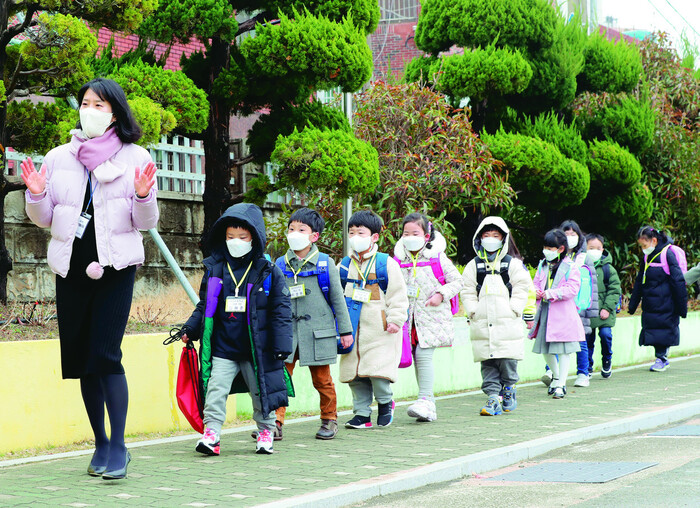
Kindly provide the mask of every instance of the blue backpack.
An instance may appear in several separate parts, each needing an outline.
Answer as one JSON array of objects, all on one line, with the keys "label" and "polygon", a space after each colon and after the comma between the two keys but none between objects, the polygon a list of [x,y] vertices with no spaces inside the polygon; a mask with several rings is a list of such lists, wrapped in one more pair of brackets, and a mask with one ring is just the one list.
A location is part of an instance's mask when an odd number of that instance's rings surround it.
[{"label": "blue backpack", "polygon": [[[575,298],[575,303],[579,311],[587,310],[591,306],[592,300],[592,275],[589,267],[585,264],[579,268],[581,276],[581,282],[579,290]],[[541,261],[538,267],[538,271],[542,268],[544,261]],[[568,279],[569,275],[567,272],[566,279]],[[571,267],[575,269],[575,266]]]},{"label": "blue backpack", "polygon": [[[377,253],[375,260],[375,269],[376,279],[366,281],[366,284],[378,284],[381,290],[386,293],[388,282],[387,264],[389,255],[385,253]],[[351,298],[346,296],[345,298],[349,313],[353,329],[353,334],[356,340],[359,323],[360,314],[362,307],[362,302],[355,301]],[[363,283],[361,279],[349,279],[348,276],[351,260],[349,256],[345,256],[339,265],[341,283],[344,289],[348,282],[355,284]],[[342,355],[350,352],[352,348],[343,349],[339,342],[338,351]]]}]

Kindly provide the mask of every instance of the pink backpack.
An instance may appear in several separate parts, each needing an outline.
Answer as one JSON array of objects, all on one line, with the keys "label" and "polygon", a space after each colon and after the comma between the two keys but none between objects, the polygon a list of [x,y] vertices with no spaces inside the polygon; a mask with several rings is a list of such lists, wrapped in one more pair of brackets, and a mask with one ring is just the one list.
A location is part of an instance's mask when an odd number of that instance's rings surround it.
[{"label": "pink backpack", "polygon": [[[678,246],[671,244],[663,249],[662,252],[659,256],[660,262],[655,262],[647,264],[650,267],[662,267],[664,271],[667,275],[670,275],[670,270],[667,257],[667,253],[670,248],[673,251],[683,274],[688,271],[687,264],[687,259],[684,250]],[[645,264],[647,261],[647,255],[645,255]]]},{"label": "pink backpack", "polygon": [[[433,258],[428,261],[421,261],[415,266],[426,266],[430,265],[434,275],[442,286],[446,284],[444,273],[438,256]],[[450,299],[451,309],[452,314],[456,315],[459,310],[459,293]],[[413,267],[413,263],[404,263],[397,257],[394,258],[402,268]]]}]

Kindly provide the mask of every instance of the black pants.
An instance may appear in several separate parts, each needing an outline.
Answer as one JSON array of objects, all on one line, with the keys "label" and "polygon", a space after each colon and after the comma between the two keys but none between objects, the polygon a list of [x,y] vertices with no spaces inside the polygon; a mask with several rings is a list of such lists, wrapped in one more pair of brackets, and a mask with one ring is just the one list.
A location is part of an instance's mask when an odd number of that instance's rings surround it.
[{"label": "black pants", "polygon": [[89,374],[123,374],[121,344],[128,320],[132,299],[136,267],[132,266],[121,270],[115,270],[109,267],[105,268],[103,277],[97,280],[89,279],[83,274],[70,274],[65,278],[56,276],[56,299],[61,351],[62,378],[79,378]]}]

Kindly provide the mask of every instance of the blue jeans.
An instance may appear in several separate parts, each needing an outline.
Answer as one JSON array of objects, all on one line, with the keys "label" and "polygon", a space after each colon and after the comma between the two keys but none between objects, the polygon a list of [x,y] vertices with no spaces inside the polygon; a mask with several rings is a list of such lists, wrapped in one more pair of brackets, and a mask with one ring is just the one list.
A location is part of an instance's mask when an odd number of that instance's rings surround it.
[{"label": "blue jeans", "polygon": [[589,357],[587,341],[584,340],[580,342],[580,351],[576,352],[577,364],[577,374],[583,374],[588,375],[589,371]]},{"label": "blue jeans", "polygon": [[[610,362],[612,355],[612,329],[609,327],[600,327],[598,330],[598,335],[600,338],[601,352],[602,362]],[[587,334],[586,338],[588,350],[588,357],[589,369],[592,370],[594,362],[593,359],[595,344],[595,328],[593,328],[591,334]]]}]

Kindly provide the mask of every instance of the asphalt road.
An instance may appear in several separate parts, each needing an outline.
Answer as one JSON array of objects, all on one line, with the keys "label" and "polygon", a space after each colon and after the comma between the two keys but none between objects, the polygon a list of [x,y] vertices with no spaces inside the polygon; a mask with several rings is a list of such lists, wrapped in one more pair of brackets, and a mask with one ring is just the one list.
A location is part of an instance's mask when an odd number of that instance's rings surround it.
[{"label": "asphalt road", "polygon": [[[641,433],[585,442],[560,449],[533,460],[485,474],[374,499],[354,506],[365,508],[372,507],[396,508],[413,507],[451,508],[456,507],[502,508],[509,507],[600,507],[700,507],[700,437],[656,437],[648,435],[658,430],[678,426],[673,425]],[[504,473],[544,462],[658,462],[656,466],[604,483],[565,483],[501,481],[488,479]],[[682,425],[700,425],[700,419],[682,422]]]}]

